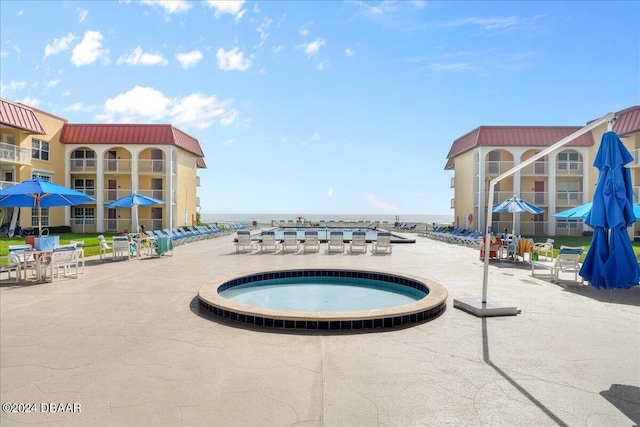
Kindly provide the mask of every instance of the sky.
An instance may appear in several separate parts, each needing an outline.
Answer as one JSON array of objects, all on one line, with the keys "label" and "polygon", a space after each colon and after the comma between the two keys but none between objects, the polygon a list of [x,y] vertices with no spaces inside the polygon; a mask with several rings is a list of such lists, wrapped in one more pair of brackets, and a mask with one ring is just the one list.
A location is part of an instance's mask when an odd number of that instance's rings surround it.
[{"label": "sky", "polygon": [[169,123],[199,140],[208,168],[199,170],[201,213],[288,213],[412,215],[451,215],[453,171],[445,171],[446,157],[454,140],[482,125],[582,126],[604,114],[640,104],[640,1],[501,2],[497,1],[303,1],[0,1],[0,94],[5,99],[24,103],[66,119],[71,123]]}]

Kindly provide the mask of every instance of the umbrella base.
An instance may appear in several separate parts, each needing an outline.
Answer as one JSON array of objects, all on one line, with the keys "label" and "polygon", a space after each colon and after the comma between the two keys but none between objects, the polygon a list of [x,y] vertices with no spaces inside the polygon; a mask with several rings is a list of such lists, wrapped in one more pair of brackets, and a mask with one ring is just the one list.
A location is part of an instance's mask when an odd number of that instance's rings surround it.
[{"label": "umbrella base", "polygon": [[479,317],[506,316],[519,314],[521,311],[515,307],[496,301],[487,300],[487,302],[482,302],[482,297],[470,297],[466,298],[454,299],[454,307],[462,310]]}]

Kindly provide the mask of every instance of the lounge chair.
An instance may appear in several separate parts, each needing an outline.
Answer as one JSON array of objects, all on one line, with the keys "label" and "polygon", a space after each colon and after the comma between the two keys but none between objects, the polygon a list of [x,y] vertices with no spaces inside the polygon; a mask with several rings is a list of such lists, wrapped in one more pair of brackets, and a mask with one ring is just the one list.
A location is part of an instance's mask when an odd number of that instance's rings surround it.
[{"label": "lounge chair", "polygon": [[78,253],[78,263],[81,263],[82,271],[80,272],[84,273],[85,269],[85,265],[84,246],[84,240],[70,240],[69,244],[75,244],[76,246],[76,250]]},{"label": "lounge chair", "polygon": [[387,232],[378,232],[376,241],[372,242],[372,254],[392,254],[391,237],[391,233]]},{"label": "lounge chair", "polygon": [[367,250],[366,236],[366,232],[362,231],[353,231],[352,235],[352,239],[350,243],[350,247],[349,252],[352,253],[359,253],[366,254]]},{"label": "lounge chair", "polygon": [[320,246],[318,235],[318,231],[305,231],[305,238],[303,248],[303,253],[311,252],[315,252],[315,253],[319,252]]},{"label": "lounge chair", "polygon": [[[274,231],[264,231],[260,234],[262,235],[262,239],[260,243],[260,253],[267,251],[277,252],[279,248],[279,243],[276,239]],[[249,233],[249,231],[244,231],[245,233]]]},{"label": "lounge chair", "polygon": [[251,239],[251,235],[249,231],[237,230],[237,237],[235,245],[236,249],[236,253],[243,252],[252,252],[255,246]]},{"label": "lounge chair", "polygon": [[284,231],[284,239],[282,245],[282,252],[283,254],[290,250],[296,253],[299,251],[300,247],[297,237],[297,232],[293,231]]},{"label": "lounge chair", "polygon": [[18,283],[21,277],[21,269],[20,262],[19,258],[15,255],[10,254],[5,256],[0,256],[0,274],[4,273],[6,272],[8,276],[7,281],[11,281],[11,271],[15,272],[15,278],[12,282]]},{"label": "lounge chair", "polygon": [[18,257],[18,259],[22,258],[21,264],[25,267],[24,278],[27,279],[27,270],[31,268],[35,272],[37,268],[37,260],[33,254],[29,253],[32,249],[32,246],[29,244],[23,244],[19,245],[9,245],[8,249],[9,255],[13,255]]},{"label": "lounge chair", "polygon": [[[532,276],[535,277],[535,269],[546,269],[550,270],[550,276],[552,282],[560,283],[560,273],[574,273],[574,282],[578,284],[578,275],[581,265],[579,259],[584,251],[584,247],[571,247],[562,245],[556,259],[543,261],[541,260],[532,260],[531,264],[532,268]],[[580,282],[582,283],[585,281],[581,278]]]},{"label": "lounge chair", "polygon": [[112,245],[109,244],[106,240],[103,234],[98,236],[100,248],[100,259],[104,259],[106,257],[107,251],[112,251]]},{"label": "lounge chair", "polygon": [[327,251],[328,254],[335,251],[338,252],[343,253],[345,249],[343,232],[331,231],[329,237]]},{"label": "lounge chair", "polygon": [[60,269],[62,269],[64,277],[66,277],[72,267],[75,267],[75,274],[74,278],[78,278],[79,271],[78,264],[78,252],[76,249],[76,243],[65,245],[56,245],[51,253],[50,258],[46,256],[46,261],[43,262],[42,271],[46,277],[46,270],[50,271],[51,281],[53,282],[55,277],[59,277],[60,273]]},{"label": "lounge chair", "polygon": [[131,243],[126,236],[114,236],[111,246],[112,246],[112,260],[128,258],[126,259],[131,260]]}]

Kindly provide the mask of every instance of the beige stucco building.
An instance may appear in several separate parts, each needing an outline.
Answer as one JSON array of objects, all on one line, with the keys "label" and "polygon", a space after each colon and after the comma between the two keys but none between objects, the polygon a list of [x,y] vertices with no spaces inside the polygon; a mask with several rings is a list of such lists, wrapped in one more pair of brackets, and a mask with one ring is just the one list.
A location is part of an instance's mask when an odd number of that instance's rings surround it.
[{"label": "beige stucco building", "polygon": [[[599,175],[598,170],[592,166],[602,136],[608,129],[608,124],[604,123],[576,138],[563,147],[538,160],[499,182],[495,189],[493,204],[503,201],[515,195],[543,209],[544,213],[537,215],[525,213],[516,215],[516,230],[518,234],[530,236],[580,235],[589,228],[580,221],[569,221],[554,218],[553,214],[591,201]],[[546,148],[579,130],[582,126],[545,127],[535,126],[481,126],[453,141],[445,169],[455,172],[450,184],[454,191],[451,207],[454,211],[454,226],[485,230],[490,180],[531,158]],[[634,203],[639,203],[640,196],[640,106],[634,106],[616,113],[616,119],[611,128],[617,133],[635,160],[626,166],[631,169]],[[513,217],[511,213],[493,214],[492,230],[512,229]],[[640,228],[637,223],[632,231],[634,235]]]},{"label": "beige stucco building", "polygon": [[[105,204],[134,192],[164,201],[164,204],[138,208],[139,224],[144,224],[147,229],[159,229],[193,224],[200,203],[196,193],[199,185],[198,169],[206,167],[199,141],[169,124],[70,124],[64,119],[28,106],[0,99],[0,188],[38,177],[75,189],[95,198],[95,202],[69,207],[42,209],[42,226],[70,225],[73,232],[120,232],[125,229],[135,229],[130,208],[108,209]],[[37,226],[36,209],[20,208],[19,224],[23,229]],[[12,208],[0,208],[1,224],[9,224],[16,219],[16,210]]]}]

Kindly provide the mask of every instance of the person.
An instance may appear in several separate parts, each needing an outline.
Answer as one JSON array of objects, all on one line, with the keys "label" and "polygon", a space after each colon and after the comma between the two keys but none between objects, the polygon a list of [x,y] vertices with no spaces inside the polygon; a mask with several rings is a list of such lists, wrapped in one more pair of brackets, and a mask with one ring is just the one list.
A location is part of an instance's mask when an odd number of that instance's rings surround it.
[{"label": "person", "polygon": [[131,236],[128,230],[129,229],[124,229],[123,234],[124,237],[125,235],[130,242],[132,241]]},{"label": "person", "polygon": [[138,237],[148,237],[148,235],[146,235],[145,230],[145,225],[143,224],[144,225],[140,225],[140,236]]}]

